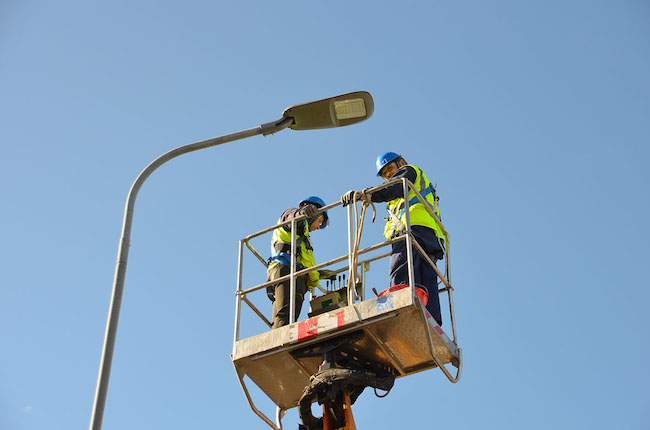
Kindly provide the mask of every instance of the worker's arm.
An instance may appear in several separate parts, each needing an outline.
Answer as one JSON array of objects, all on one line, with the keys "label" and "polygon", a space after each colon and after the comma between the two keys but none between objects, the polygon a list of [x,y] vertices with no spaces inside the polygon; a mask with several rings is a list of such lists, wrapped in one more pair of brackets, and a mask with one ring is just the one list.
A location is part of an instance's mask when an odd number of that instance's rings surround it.
[{"label": "worker's arm", "polygon": [[[397,183],[372,194],[371,199],[372,202],[387,202],[404,196],[402,183]],[[406,178],[412,183],[415,183],[417,178],[417,172],[410,166],[404,166],[397,170],[390,180]]]},{"label": "worker's arm", "polygon": [[[308,275],[306,279],[306,284],[309,289],[313,289],[319,286],[320,275],[318,270],[314,270],[309,272],[308,271]],[[309,251],[302,254],[303,264],[306,267],[312,267],[316,265],[315,258],[314,260],[313,252]]]}]

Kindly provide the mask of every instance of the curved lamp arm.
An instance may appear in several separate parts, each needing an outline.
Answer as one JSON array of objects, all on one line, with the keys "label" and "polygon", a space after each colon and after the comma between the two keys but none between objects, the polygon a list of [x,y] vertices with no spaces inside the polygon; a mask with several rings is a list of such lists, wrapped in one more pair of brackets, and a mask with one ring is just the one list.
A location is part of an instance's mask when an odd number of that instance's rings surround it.
[{"label": "curved lamp arm", "polygon": [[295,130],[304,130],[336,127],[348,125],[366,120],[372,115],[374,108],[372,97],[366,92],[356,92],[321,100],[295,105],[287,109],[279,120],[238,132],[181,146],[158,157],[141,172],[132,185],[127,198],[113,286],[98,378],[90,424],[90,430],[101,430],[119,317],[125,279],[135,202],[137,195],[145,180],[159,167],[168,161],[181,155],[198,150],[261,134],[266,135],[272,134],[291,126]]},{"label": "curved lamp arm", "polygon": [[281,118],[280,120],[242,131],[182,146],[163,154],[146,167],[135,180],[129,192],[126,203],[121,238],[118,250],[118,254],[112,293],[99,373],[90,425],[91,429],[100,429],[103,415],[108,386],[123,292],[125,279],[134,211],[136,197],[145,180],[159,167],[168,161],[181,155],[198,150],[261,134],[268,135],[284,129],[293,123],[293,118]]}]

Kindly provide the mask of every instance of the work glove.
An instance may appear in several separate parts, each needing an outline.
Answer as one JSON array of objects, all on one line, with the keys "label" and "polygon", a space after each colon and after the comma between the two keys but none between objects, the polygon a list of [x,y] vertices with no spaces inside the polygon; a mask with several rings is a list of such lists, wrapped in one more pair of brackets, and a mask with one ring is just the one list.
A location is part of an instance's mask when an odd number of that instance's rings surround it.
[{"label": "work glove", "polygon": [[341,197],[341,202],[343,207],[345,207],[351,204],[352,204],[355,199],[357,200],[361,197],[361,193],[357,192],[359,191],[350,190]]},{"label": "work glove", "polygon": [[330,270],[322,269],[318,271],[320,279],[334,279],[336,276],[335,272]]},{"label": "work glove", "polygon": [[310,218],[316,215],[318,208],[314,205],[308,204],[303,207],[302,210],[305,215]]}]

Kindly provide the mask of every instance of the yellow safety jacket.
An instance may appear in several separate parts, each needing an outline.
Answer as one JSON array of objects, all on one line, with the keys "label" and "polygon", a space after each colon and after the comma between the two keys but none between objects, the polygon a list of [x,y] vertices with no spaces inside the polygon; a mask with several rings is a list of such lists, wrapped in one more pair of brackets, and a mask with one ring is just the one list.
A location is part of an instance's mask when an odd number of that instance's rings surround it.
[{"label": "yellow safety jacket", "polygon": [[[433,229],[437,237],[444,243],[444,235],[442,229],[425,208],[423,204],[411,189],[409,189],[409,208],[410,222],[411,226],[418,225],[427,227]],[[384,232],[385,239],[390,240],[401,233],[406,224],[406,216],[404,208],[405,204],[404,198],[401,197],[387,202],[387,210],[394,215],[388,217]],[[428,205],[433,209],[435,214],[440,218],[439,208],[437,203],[438,199],[433,186],[424,173],[418,167],[411,165],[407,165],[416,171],[417,176],[414,185],[417,190],[425,199]],[[398,218],[402,225],[396,222]]]},{"label": "yellow safety jacket", "polygon": [[[268,270],[278,264],[283,264],[289,268],[291,265],[291,232],[282,227],[273,231],[271,251],[272,255],[269,261]],[[296,235],[296,242],[297,252],[296,259],[297,265],[296,270],[300,270],[316,265],[313,253],[313,249],[309,235],[309,224],[307,220],[298,222],[304,222],[304,235]],[[320,278],[318,271],[308,272],[308,278],[306,283],[309,288],[315,288],[319,283]],[[280,218],[277,223],[282,222]]]}]

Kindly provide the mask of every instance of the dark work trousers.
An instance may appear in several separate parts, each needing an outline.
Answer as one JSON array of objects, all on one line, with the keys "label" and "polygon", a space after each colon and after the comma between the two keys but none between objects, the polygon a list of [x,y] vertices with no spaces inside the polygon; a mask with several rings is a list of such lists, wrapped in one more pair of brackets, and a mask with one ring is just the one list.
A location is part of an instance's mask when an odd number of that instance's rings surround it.
[{"label": "dark work trousers", "polygon": [[[425,286],[429,293],[426,308],[439,324],[442,325],[442,321],[437,283],[437,274],[431,266],[413,245],[412,249],[414,273],[414,283]],[[402,240],[392,245],[392,252],[390,256],[390,285],[409,284],[408,271],[406,240]],[[412,226],[411,229],[416,240],[434,262],[443,258],[444,253],[433,230],[423,226]]]},{"label": "dark work trousers", "polygon": [[[290,279],[275,285],[274,292],[272,323],[272,329],[276,329],[289,323],[290,307]],[[297,321],[301,309],[305,293],[307,292],[306,280],[308,275],[304,275],[296,278],[295,286],[296,290],[295,318]],[[282,264],[276,264],[268,272],[267,280],[270,281],[290,274],[290,268]]]}]

